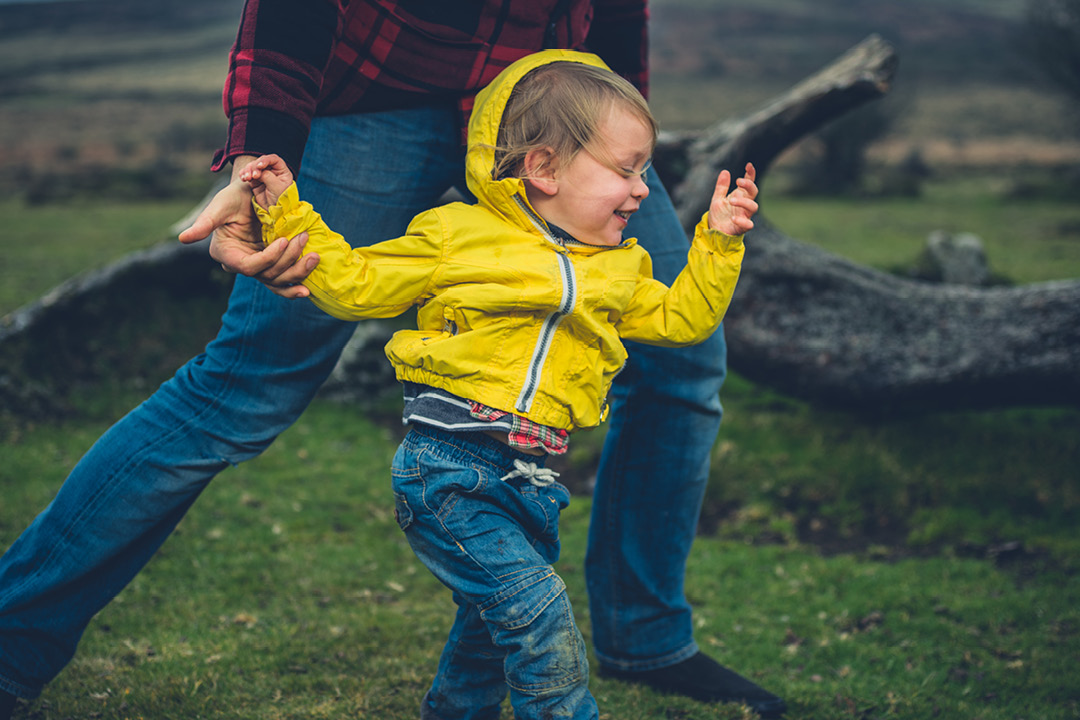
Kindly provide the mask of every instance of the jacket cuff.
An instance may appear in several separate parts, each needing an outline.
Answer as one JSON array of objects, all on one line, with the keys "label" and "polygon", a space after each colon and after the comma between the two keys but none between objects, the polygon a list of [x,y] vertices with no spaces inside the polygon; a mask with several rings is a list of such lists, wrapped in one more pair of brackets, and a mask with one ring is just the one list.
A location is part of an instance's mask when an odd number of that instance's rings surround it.
[{"label": "jacket cuff", "polygon": [[276,204],[265,210],[252,199],[253,207],[262,227],[262,237],[264,245],[269,245],[277,239],[283,237],[291,238],[306,228],[310,220],[309,212],[311,208],[310,204],[300,200],[296,183],[294,181],[279,198]]},{"label": "jacket cuff", "polygon": [[217,172],[237,157],[245,155],[259,156],[269,154],[277,154],[285,161],[294,175],[298,175],[302,157],[310,129],[289,115],[265,108],[251,107],[235,110],[230,118],[228,138],[225,146],[215,153],[211,167],[212,172]]},{"label": "jacket cuff", "polygon": [[733,236],[710,228],[708,222],[708,212],[705,212],[695,228],[694,238],[695,244],[700,240],[708,250],[726,254],[737,252],[744,247],[744,235]]}]

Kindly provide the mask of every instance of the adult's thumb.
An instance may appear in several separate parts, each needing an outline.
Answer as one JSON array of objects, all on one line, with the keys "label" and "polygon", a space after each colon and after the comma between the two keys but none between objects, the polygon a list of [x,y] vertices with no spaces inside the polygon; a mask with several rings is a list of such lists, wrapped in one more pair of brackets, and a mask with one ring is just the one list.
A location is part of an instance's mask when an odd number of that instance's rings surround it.
[{"label": "adult's thumb", "polygon": [[192,243],[200,241],[208,237],[216,228],[219,224],[214,217],[210,214],[209,210],[205,210],[196,217],[191,226],[179,233],[178,240],[183,243]]}]

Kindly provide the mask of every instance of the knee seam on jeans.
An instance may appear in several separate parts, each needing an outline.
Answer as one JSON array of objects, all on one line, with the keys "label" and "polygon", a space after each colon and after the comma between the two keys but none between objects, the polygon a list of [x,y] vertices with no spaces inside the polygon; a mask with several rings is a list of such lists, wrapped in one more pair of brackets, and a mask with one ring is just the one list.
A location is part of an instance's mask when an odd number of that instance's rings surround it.
[{"label": "knee seam on jeans", "polygon": [[[508,630],[517,630],[529,625],[561,594],[566,592],[565,582],[549,567],[541,567],[515,584],[503,590],[476,606],[484,622],[490,622]],[[523,593],[545,582],[550,585],[541,598],[532,600],[524,604],[520,611],[499,618],[501,614],[498,610],[514,610],[513,601]]]},{"label": "knee seam on jeans", "polygon": [[561,655],[562,662],[550,663],[547,669],[550,676],[546,681],[524,684],[517,682],[509,674],[505,679],[507,686],[519,693],[535,697],[551,693],[562,692],[571,687],[587,686],[589,676],[583,639],[577,629],[568,596],[565,589],[545,604],[545,610],[557,602],[560,606],[557,610],[562,616],[561,626],[565,629],[567,637],[574,646]]}]

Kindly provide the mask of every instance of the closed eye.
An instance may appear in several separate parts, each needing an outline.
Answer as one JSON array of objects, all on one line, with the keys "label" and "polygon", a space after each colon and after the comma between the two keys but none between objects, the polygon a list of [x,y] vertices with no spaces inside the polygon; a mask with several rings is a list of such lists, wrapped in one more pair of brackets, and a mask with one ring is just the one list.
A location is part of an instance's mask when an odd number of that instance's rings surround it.
[{"label": "closed eye", "polygon": [[628,178],[636,176],[641,176],[643,180],[645,179],[647,170],[651,168],[652,162],[652,158],[649,158],[642,166],[639,170],[632,167],[627,167],[619,168],[618,171],[622,176]]}]

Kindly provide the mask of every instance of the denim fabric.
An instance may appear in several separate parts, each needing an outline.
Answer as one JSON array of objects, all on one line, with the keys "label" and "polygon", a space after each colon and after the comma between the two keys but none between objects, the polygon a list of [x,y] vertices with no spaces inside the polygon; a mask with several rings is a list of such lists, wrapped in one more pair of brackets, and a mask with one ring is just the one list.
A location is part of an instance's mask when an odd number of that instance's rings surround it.
[{"label": "denim fabric", "polygon": [[[600,663],[623,670],[648,670],[671,665],[691,657],[699,650],[693,638],[691,610],[683,589],[685,565],[695,534],[709,471],[710,454],[723,415],[719,395],[726,371],[726,348],[722,327],[705,343],[677,350],[627,342],[629,356],[626,367],[617,377],[609,397],[612,410],[594,492],[586,565],[593,643]],[[670,284],[686,262],[688,243],[667,193],[650,172],[650,195],[631,221],[625,235],[639,238],[652,257],[655,277]]]},{"label": "denim fabric", "polygon": [[[331,369],[354,326],[330,318],[306,302],[279,299],[254,280],[238,277],[217,338],[152,396],[106,432],[76,466],[51,503],[0,559],[0,688],[30,699],[68,663],[90,618],[110,601],[148,561],[203,489],[221,469],[256,456],[299,416]],[[637,346],[612,395],[614,410],[594,500],[588,566],[594,641],[603,663],[642,669],[674,663],[694,652],[689,609],[682,592],[683,561],[692,541],[720,409],[717,397],[724,366],[722,333],[709,344],[677,352]],[[317,119],[312,128],[299,181],[301,193],[355,246],[401,235],[414,214],[434,204],[449,186],[465,187],[456,111],[450,106]],[[651,178],[651,196],[630,226],[653,255],[657,276],[669,280],[685,260],[686,241],[661,187]]]},{"label": "denim fabric", "polygon": [[514,470],[514,459],[539,463],[543,459],[521,453],[481,433],[452,433],[424,426],[414,426],[397,451],[392,470],[396,517],[417,557],[452,591],[459,610],[440,660],[438,671],[425,703],[442,720],[485,720],[499,718],[499,705],[508,687],[516,718],[597,718],[597,705],[588,690],[588,669],[585,646],[575,623],[565,586],[552,567],[559,555],[558,514],[569,503],[569,492],[558,482],[539,488],[520,476],[501,480]]},{"label": "denim fabric", "polygon": [[[210,480],[222,469],[257,455],[298,418],[332,368],[355,326],[324,314],[308,302],[283,300],[252,279],[238,276],[217,338],[150,397],[105,433],[74,468],[55,498],[0,559],[0,688],[30,699],[68,663],[88,622],[145,565]],[[304,194],[352,243],[365,244],[400,235],[417,212],[436,203],[441,194],[464,175],[454,108],[450,107],[316,120],[312,130],[299,183]]]}]

